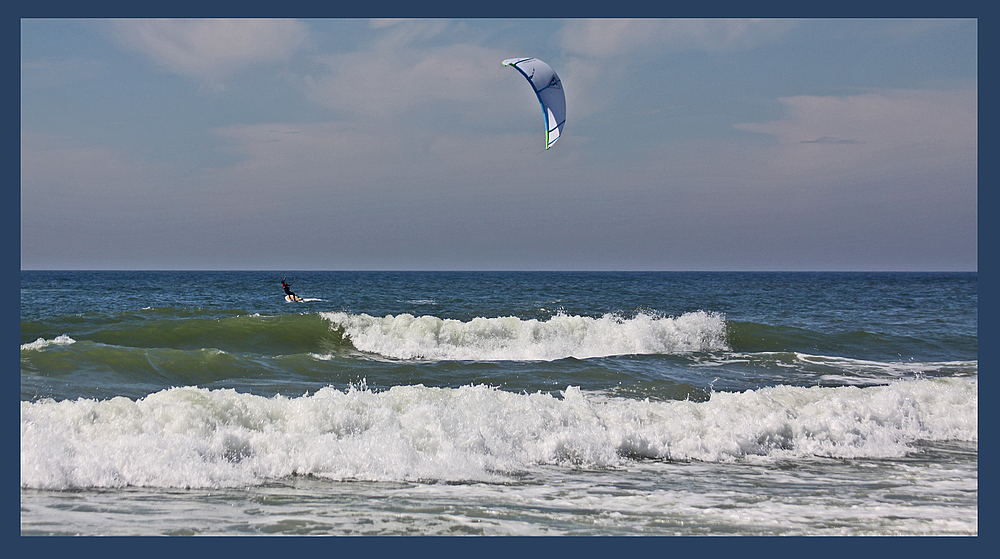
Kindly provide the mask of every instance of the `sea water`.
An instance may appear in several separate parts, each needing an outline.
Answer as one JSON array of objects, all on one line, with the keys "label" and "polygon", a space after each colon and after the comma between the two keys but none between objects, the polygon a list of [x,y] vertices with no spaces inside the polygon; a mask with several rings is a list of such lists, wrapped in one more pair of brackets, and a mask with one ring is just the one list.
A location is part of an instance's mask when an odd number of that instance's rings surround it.
[{"label": "sea water", "polygon": [[[21,271],[20,532],[27,535],[978,535],[978,274],[974,273],[110,272]],[[287,303],[278,283],[285,275],[304,302]]]}]

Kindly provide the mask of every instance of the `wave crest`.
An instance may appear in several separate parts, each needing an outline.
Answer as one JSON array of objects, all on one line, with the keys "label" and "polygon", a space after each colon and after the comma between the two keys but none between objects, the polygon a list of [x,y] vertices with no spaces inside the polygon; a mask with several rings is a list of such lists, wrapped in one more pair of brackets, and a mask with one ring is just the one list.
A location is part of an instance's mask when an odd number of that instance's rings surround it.
[{"label": "wave crest", "polygon": [[633,354],[677,354],[727,350],[725,320],[721,314],[697,310],[674,318],[641,313],[629,319],[610,313],[599,318],[559,314],[543,321],[513,317],[476,318],[466,322],[452,319],[404,314],[375,317],[365,314],[321,313],[335,328],[341,329],[357,350],[397,359],[516,361],[552,361],[571,357],[580,359]]},{"label": "wave crest", "polygon": [[22,351],[40,350],[51,345],[69,345],[74,343],[77,341],[67,335],[63,334],[51,340],[47,340],[41,337],[32,342],[21,344],[20,349]]}]

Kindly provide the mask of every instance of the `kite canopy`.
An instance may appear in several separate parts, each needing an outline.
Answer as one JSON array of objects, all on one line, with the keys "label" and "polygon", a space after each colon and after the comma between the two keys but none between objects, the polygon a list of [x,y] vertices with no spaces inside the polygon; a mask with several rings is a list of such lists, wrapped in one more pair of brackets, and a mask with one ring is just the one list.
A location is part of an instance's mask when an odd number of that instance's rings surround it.
[{"label": "kite canopy", "polygon": [[560,79],[553,69],[546,63],[536,58],[527,57],[507,59],[501,63],[505,66],[512,66],[520,72],[530,83],[541,105],[545,120],[546,140],[546,149],[550,148],[561,135],[565,123],[566,113],[565,96]]}]

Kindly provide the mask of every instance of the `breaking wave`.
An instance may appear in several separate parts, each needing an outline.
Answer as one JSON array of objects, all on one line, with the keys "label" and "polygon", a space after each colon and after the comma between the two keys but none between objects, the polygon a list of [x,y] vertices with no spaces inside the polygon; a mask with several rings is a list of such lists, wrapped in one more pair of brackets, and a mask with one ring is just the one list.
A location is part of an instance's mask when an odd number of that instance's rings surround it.
[{"label": "breaking wave", "polygon": [[973,378],[900,380],[878,387],[772,387],[738,393],[713,393],[708,401],[638,401],[568,388],[560,395],[515,393],[481,385],[442,389],[411,384],[377,392],[362,386],[342,391],[329,387],[298,397],[266,397],[222,389],[187,387],[166,389],[135,400],[129,398],[22,401],[20,405],[20,484],[22,488],[124,487],[205,487],[238,486],[303,475],[339,480],[465,480],[500,481],[543,464],[594,468],[619,467],[631,460],[671,460],[716,462],[767,461],[814,457],[879,458],[904,456],[916,441],[941,440],[978,441],[978,381]]},{"label": "breaking wave", "polygon": [[578,359],[633,354],[677,354],[726,350],[726,329],[723,315],[699,310],[676,317],[663,317],[640,313],[631,319],[612,314],[596,317],[557,315],[546,320],[524,319],[513,317],[475,318],[469,321],[405,314],[375,317],[365,314],[321,313],[335,328],[340,329],[356,349],[393,359],[550,361],[573,357]]}]

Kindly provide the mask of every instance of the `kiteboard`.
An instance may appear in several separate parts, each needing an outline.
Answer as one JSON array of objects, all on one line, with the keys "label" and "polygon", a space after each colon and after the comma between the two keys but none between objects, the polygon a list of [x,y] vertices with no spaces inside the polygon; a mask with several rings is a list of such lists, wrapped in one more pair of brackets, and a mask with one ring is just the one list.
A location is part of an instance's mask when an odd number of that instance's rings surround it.
[{"label": "kiteboard", "polygon": [[286,295],[285,298],[286,302],[301,302],[304,300],[300,297],[295,295]]}]

